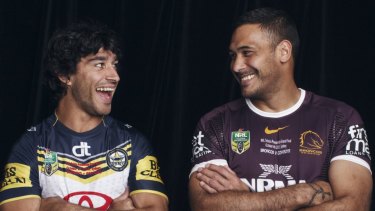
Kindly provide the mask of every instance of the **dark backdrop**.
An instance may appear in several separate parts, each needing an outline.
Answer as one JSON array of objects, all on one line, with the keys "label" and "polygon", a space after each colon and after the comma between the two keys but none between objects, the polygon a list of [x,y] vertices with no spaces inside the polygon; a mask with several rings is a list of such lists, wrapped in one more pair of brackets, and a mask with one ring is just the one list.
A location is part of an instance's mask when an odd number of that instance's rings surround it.
[{"label": "dark backdrop", "polygon": [[48,39],[54,30],[82,18],[93,18],[105,23],[121,34],[124,55],[120,72],[121,82],[114,100],[112,115],[134,126],[143,132],[150,138],[159,158],[163,176],[167,186],[171,210],[189,210],[187,190],[192,133],[199,117],[211,109],[228,101],[239,97],[239,88],[232,78],[229,70],[228,47],[231,31],[231,25],[238,15],[247,10],[263,6],[271,6],[287,10],[296,20],[300,32],[302,43],[301,53],[297,64],[296,79],[299,86],[323,95],[344,101],[356,108],[361,114],[366,124],[372,154],[374,154],[375,122],[374,97],[369,90],[373,82],[375,39],[375,17],[374,6],[371,0],[364,1],[340,0],[268,0],[262,1],[228,0],[138,0],[134,1],[88,0],[35,0],[19,1],[2,1],[0,8],[0,72],[0,116],[1,120],[0,138],[1,142],[0,159],[2,167],[14,142],[25,129],[49,115],[53,110],[45,88],[41,82],[42,57]]}]

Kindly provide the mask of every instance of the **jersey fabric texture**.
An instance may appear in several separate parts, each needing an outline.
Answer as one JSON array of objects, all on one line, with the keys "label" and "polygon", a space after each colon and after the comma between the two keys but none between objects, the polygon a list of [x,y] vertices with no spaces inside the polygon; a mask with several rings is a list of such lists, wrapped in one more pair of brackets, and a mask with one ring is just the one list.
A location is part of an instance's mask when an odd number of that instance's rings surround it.
[{"label": "jersey fabric texture", "polygon": [[249,187],[252,191],[260,192],[272,190],[300,183],[309,183],[318,180],[328,181],[328,170],[331,162],[337,160],[347,160],[363,166],[371,171],[370,166],[371,159],[366,132],[362,121],[358,113],[352,108],[344,103],[317,95],[311,92],[307,92],[301,89],[301,96],[298,102],[292,107],[282,112],[272,113],[261,111],[254,106],[249,99],[238,99],[215,109],[202,117],[198,124],[192,142],[192,161],[193,167],[191,173],[209,163],[220,165],[228,165]]},{"label": "jersey fabric texture", "polygon": [[78,133],[71,130],[58,121],[55,115],[51,116],[35,127],[31,127],[20,139],[14,147],[10,157],[5,167],[4,179],[1,185],[0,200],[1,204],[20,199],[36,197],[44,198],[58,196],[72,203],[87,207],[105,210],[109,207],[113,199],[121,195],[129,187],[130,195],[142,192],[157,194],[167,198],[162,180],[159,174],[159,166],[148,141],[144,136],[129,125],[120,122],[108,116],[104,117],[102,123],[88,132]]}]

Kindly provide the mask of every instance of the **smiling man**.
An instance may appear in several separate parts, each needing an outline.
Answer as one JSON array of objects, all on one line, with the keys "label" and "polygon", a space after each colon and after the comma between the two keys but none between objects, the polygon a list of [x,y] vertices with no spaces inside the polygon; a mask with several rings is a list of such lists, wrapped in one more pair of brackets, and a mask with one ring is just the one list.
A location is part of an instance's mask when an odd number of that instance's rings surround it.
[{"label": "smiling man", "polygon": [[192,141],[193,145],[192,168],[189,184],[191,207],[195,210],[369,210],[371,200],[372,182],[370,164],[371,160],[366,132],[360,116],[355,109],[342,102],[320,96],[297,87],[293,77],[295,61],[299,46],[299,38],[295,24],[285,12],[269,8],[261,8],[249,12],[242,16],[234,29],[229,48],[231,59],[231,70],[240,85],[243,98],[226,104],[213,110],[201,118]]},{"label": "smiling man", "polygon": [[58,102],[55,113],[37,125],[29,129],[20,139],[15,146],[5,167],[4,179],[1,185],[0,196],[0,211],[24,210],[131,210],[135,209],[150,210],[167,210],[168,199],[165,193],[163,181],[160,177],[158,163],[147,139],[140,133],[130,126],[108,116],[111,110],[113,96],[120,79],[117,68],[120,51],[115,33],[106,27],[97,23],[81,22],[72,25],[54,34],[49,43],[46,59],[46,79]]}]

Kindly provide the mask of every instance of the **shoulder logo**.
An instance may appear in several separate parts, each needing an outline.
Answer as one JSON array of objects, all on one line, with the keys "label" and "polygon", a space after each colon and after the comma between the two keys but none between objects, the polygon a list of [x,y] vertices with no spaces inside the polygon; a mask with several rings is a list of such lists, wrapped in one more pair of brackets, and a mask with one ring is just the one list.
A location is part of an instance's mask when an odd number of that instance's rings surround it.
[{"label": "shoulder logo", "polygon": [[35,132],[36,131],[36,127],[34,126],[33,126],[28,129],[26,130],[30,132]]},{"label": "shoulder logo", "polygon": [[50,176],[55,173],[58,169],[58,158],[57,153],[49,150],[46,150],[45,152],[43,165],[41,170],[45,175]]},{"label": "shoulder logo", "polygon": [[158,164],[156,157],[149,155],[139,160],[136,166],[136,180],[146,180],[153,181],[161,183],[163,183],[163,182],[160,176],[160,168]]},{"label": "shoulder logo", "polygon": [[238,154],[241,154],[246,151],[250,148],[250,131],[243,131],[243,129],[239,129],[238,131],[232,131],[231,136],[231,146],[232,150]]},{"label": "shoulder logo", "polygon": [[124,150],[120,148],[115,148],[117,149],[112,150],[107,153],[106,160],[108,167],[115,171],[121,171],[125,169],[127,167],[128,163],[128,156],[125,150]]},{"label": "shoulder logo", "polygon": [[206,136],[201,132],[203,131],[199,131],[199,133],[195,136],[193,136],[192,144],[193,146],[192,152],[193,154],[193,158],[198,159],[198,158],[207,154],[212,153],[212,151],[207,147],[206,147],[202,141],[202,139]]},{"label": "shoulder logo", "polygon": [[275,129],[269,129],[268,126],[265,128],[265,133],[269,135],[272,134],[276,133],[288,127],[289,126],[282,127]]},{"label": "shoulder logo", "polygon": [[366,130],[358,125],[350,125],[347,132],[350,137],[350,138],[347,143],[346,148],[346,154],[361,156],[363,156],[367,155],[368,158],[371,159],[370,153],[367,136]]}]

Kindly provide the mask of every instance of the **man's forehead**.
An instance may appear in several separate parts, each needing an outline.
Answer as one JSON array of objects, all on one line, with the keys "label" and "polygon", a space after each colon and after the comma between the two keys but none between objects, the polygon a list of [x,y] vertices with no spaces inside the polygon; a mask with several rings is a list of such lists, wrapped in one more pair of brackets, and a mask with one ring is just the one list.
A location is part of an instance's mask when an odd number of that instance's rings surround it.
[{"label": "man's forehead", "polygon": [[102,48],[100,48],[98,52],[95,54],[90,54],[84,57],[82,57],[82,60],[106,60],[110,59],[117,60],[117,55],[115,54],[110,50],[106,50]]},{"label": "man's forehead", "polygon": [[229,48],[231,51],[240,50],[246,48],[256,48],[264,44],[268,44],[268,38],[264,31],[260,28],[260,24],[245,24],[240,26],[235,29],[232,35],[231,42]]}]

